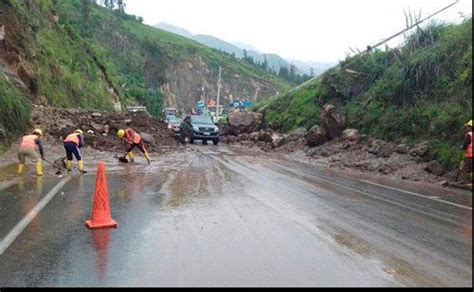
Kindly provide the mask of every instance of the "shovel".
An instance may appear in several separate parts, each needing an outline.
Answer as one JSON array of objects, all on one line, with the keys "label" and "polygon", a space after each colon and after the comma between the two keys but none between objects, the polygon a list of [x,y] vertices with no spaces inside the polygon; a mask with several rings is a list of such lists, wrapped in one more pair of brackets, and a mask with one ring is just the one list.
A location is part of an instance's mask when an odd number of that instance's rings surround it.
[{"label": "shovel", "polygon": [[49,161],[46,159],[43,160],[52,166],[57,169],[56,175],[61,175],[63,169],[62,169],[56,165],[63,163],[62,164],[64,167],[65,169],[65,162],[64,162],[66,158],[62,159],[59,159],[55,160],[55,163],[53,163]]},{"label": "shovel", "polygon": [[464,168],[465,161],[463,160],[462,160],[459,168],[458,169],[456,177],[456,180],[454,181],[458,182],[459,177],[462,172],[463,172]]},{"label": "shovel", "polygon": [[125,156],[121,157],[120,157],[116,155],[115,158],[118,159],[119,162],[122,163],[128,164],[129,162]]}]

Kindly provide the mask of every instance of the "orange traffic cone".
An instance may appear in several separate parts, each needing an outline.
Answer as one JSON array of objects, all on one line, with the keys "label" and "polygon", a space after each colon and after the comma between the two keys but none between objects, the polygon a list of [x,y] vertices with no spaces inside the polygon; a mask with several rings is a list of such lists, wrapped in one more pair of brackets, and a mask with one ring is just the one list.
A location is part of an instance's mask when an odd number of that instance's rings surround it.
[{"label": "orange traffic cone", "polygon": [[95,190],[95,195],[92,214],[92,219],[86,222],[87,227],[91,229],[112,228],[116,228],[117,224],[111,217],[110,207],[109,202],[109,198],[106,174],[105,167],[103,163],[99,162],[98,170],[97,174]]}]

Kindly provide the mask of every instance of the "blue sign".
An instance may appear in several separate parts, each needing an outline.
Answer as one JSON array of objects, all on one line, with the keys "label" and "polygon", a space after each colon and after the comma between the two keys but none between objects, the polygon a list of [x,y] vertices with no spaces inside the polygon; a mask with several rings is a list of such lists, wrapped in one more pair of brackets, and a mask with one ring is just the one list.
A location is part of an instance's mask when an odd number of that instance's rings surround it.
[{"label": "blue sign", "polygon": [[253,103],[249,101],[245,101],[244,103],[243,101],[243,107],[245,108],[249,108],[254,106],[254,103]]}]

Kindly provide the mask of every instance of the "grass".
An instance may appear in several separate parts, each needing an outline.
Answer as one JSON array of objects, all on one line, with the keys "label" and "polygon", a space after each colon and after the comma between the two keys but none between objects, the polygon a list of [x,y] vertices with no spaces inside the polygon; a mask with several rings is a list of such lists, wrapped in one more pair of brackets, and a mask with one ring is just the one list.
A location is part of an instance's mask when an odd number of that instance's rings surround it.
[{"label": "grass", "polygon": [[[309,127],[318,123],[319,108],[318,103],[323,102],[335,103],[346,110],[350,126],[358,129],[363,133],[392,142],[413,144],[428,141],[432,158],[439,160],[446,170],[450,170],[457,167],[462,156],[459,146],[463,139],[465,123],[472,119],[472,19],[469,18],[459,25],[448,25],[432,23],[423,28],[419,28],[406,39],[406,44],[402,48],[383,51],[378,50],[370,54],[348,58],[306,87],[290,94],[285,94],[272,101],[267,101],[260,105],[268,107],[268,119],[273,127],[285,132],[301,126]],[[359,73],[351,73],[346,70],[354,71]]]},{"label": "grass", "polygon": [[13,136],[24,132],[29,119],[30,105],[29,100],[24,93],[19,90],[2,74],[0,74],[0,129],[6,133],[8,141]]},{"label": "grass", "polygon": [[[10,27],[17,28],[13,43],[30,69],[38,92],[24,92],[14,83],[2,79],[0,85],[1,124],[10,135],[16,134],[27,126],[30,100],[38,97],[47,101],[48,105],[67,108],[74,107],[102,110],[113,110],[114,101],[110,91],[113,90],[121,103],[125,106],[138,104],[145,105],[153,115],[160,117],[164,98],[160,91],[160,87],[167,82],[166,72],[174,70],[177,64],[201,58],[211,71],[209,76],[217,76],[219,65],[223,67],[224,80],[230,80],[237,75],[242,76],[237,87],[252,94],[254,90],[249,81],[253,78],[272,85],[281,91],[289,89],[289,84],[284,80],[257,67],[246,64],[239,60],[190,40],[140,23],[134,16],[122,14],[94,5],[90,8],[90,14],[86,17],[82,9],[82,0],[57,1],[53,0],[37,0],[33,1],[9,0],[0,3],[0,7],[6,11]],[[57,23],[52,21],[55,15],[60,16]]]}]

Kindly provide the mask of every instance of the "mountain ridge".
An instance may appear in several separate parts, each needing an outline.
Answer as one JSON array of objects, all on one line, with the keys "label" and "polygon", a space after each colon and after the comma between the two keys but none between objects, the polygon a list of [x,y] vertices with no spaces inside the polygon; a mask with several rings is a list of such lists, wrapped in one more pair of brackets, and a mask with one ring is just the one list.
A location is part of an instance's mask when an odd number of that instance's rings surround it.
[{"label": "mountain ridge", "polygon": [[302,74],[318,76],[320,75],[336,64],[328,63],[312,62],[297,60],[288,60],[274,53],[263,53],[247,44],[239,42],[229,42],[211,35],[197,34],[195,35],[186,29],[164,22],[155,24],[154,27],[173,33],[189,38],[209,47],[223,51],[229,54],[234,54],[237,58],[241,59],[245,57],[245,55],[252,58],[257,64],[261,64],[266,60],[269,66],[274,72],[278,73],[281,68],[290,68],[291,64],[297,66],[297,73]]}]

